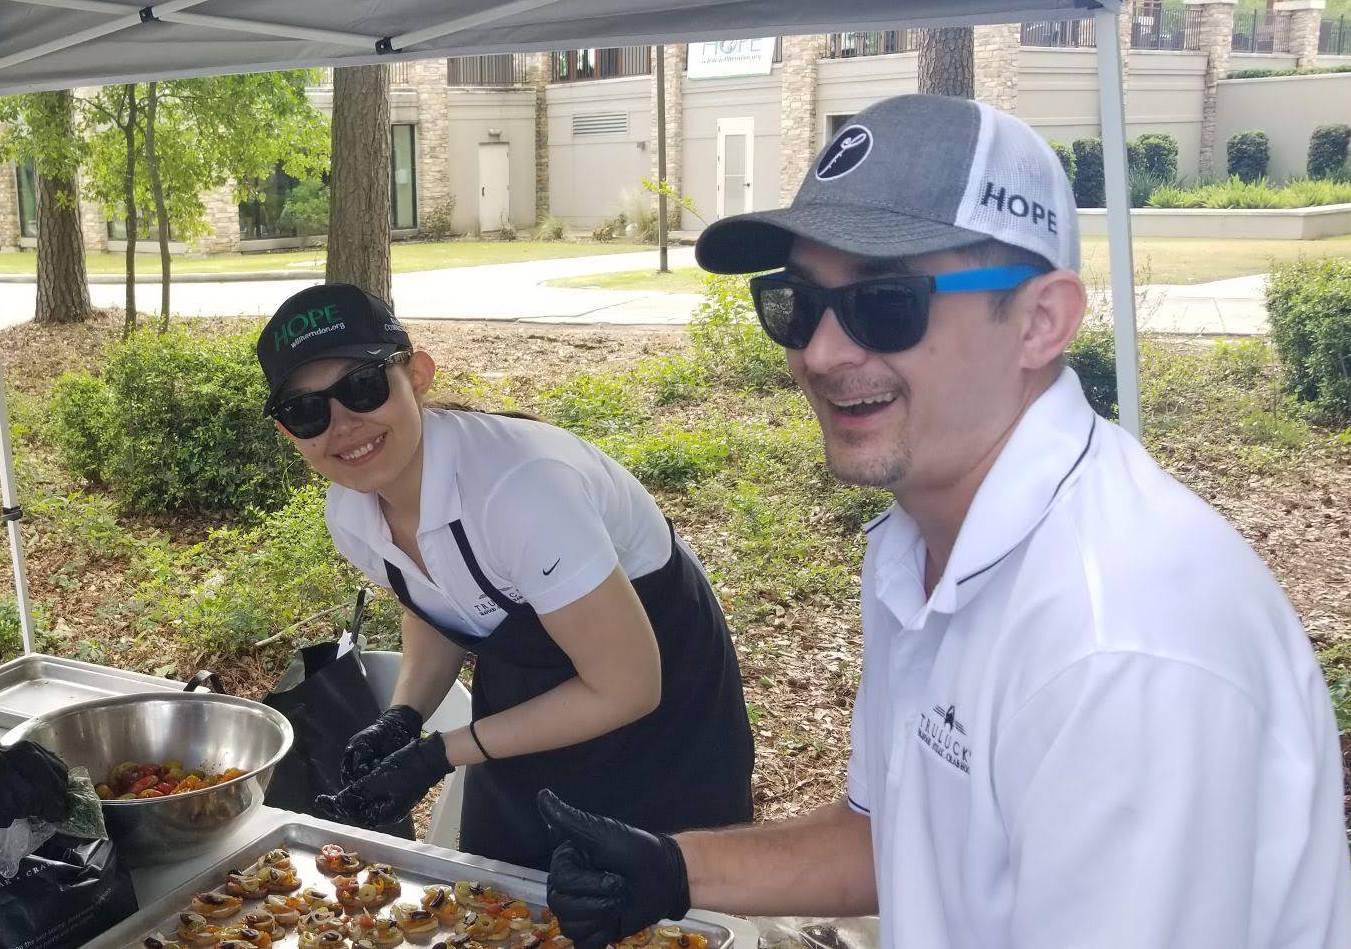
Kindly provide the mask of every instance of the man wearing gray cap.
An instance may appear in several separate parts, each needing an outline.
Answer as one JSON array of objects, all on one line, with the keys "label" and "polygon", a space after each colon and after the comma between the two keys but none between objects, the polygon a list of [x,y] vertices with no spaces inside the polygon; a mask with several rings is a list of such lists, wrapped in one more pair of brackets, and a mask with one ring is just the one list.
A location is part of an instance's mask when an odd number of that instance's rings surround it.
[{"label": "man wearing gray cap", "polygon": [[882,101],[855,117],[823,151],[789,208],[723,219],[705,230],[696,249],[701,266],[718,273],[777,271],[750,280],[763,330],[785,349],[790,368],[819,418],[828,464],[842,481],[889,489],[896,503],[869,526],[862,587],[863,671],[854,711],[847,799],[790,822],[660,837],[570,807],[546,790],[538,802],[555,840],[548,901],[578,949],[596,949],[662,918],[679,918],[692,906],[758,915],[848,915],[879,911],[885,949],[965,947],[1351,947],[1351,870],[1343,821],[1341,754],[1327,690],[1301,624],[1267,568],[1220,516],[1161,470],[1129,435],[1093,413],[1063,355],[1085,312],[1076,211],[1067,180],[1051,149],[1020,120],[971,101],[909,95]]}]

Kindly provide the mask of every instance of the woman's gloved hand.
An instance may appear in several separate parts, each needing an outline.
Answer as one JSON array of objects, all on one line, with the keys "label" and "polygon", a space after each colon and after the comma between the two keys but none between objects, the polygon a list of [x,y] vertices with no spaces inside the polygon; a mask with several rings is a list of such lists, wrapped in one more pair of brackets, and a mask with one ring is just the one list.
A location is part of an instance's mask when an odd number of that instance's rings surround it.
[{"label": "woman's gloved hand", "polygon": [[350,785],[370,774],[381,761],[420,737],[424,718],[415,710],[408,705],[396,705],[385,711],[374,723],[358,732],[350,740],[344,751],[340,766],[340,777],[344,785]]},{"label": "woman's gloved hand", "polygon": [[0,828],[8,827],[16,820],[34,817],[53,823],[60,822],[66,815],[68,770],[60,758],[40,745],[25,740],[0,753]]},{"label": "woman's gloved hand", "polygon": [[455,769],[448,759],[443,735],[433,734],[407,744],[379,762],[369,774],[331,796],[321,795],[316,800],[317,808],[332,819],[367,828],[388,824],[404,818],[438,781]]},{"label": "woman's gloved hand", "polygon": [[585,812],[570,806],[548,789],[540,791],[536,803],[555,845],[548,876],[547,904],[559,921],[562,933],[580,949],[601,949],[664,919],[679,920],[690,910],[690,892],[684,856],[673,837],[641,830],[613,819]]}]

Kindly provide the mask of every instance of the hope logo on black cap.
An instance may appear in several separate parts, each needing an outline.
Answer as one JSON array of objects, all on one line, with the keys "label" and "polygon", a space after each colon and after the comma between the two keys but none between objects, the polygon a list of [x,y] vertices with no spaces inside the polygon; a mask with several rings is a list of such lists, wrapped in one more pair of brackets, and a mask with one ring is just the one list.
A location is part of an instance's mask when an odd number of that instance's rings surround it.
[{"label": "hope logo on black cap", "polygon": [[815,173],[816,179],[824,181],[840,178],[855,170],[870,154],[873,144],[873,137],[868,129],[860,125],[851,125],[842,130],[820,158]]}]

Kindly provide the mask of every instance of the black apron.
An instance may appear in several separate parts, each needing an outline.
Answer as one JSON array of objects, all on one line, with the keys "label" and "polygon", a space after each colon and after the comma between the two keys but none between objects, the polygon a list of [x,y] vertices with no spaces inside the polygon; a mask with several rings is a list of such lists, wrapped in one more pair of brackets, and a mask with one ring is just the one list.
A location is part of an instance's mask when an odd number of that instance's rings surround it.
[{"label": "black apron", "polygon": [[[753,744],[736,656],[721,608],[704,574],[679,545],[671,529],[672,553],[666,565],[632,582],[654,630],[661,656],[662,694],[658,708],[644,718],[575,746],[472,765],[467,771],[460,834],[461,850],[523,866],[546,870],[551,852],[546,829],[535,807],[536,792],[547,787],[575,806],[616,818],[650,831],[663,833],[748,822],[752,817],[751,783]],[[413,603],[400,570],[386,561],[385,568],[393,590],[406,609],[476,656],[472,690],[472,714],[475,721],[531,700],[577,675],[574,666],[544,628],[533,608],[503,595],[483,574],[459,520],[449,524],[469,571],[485,594],[508,615],[488,637],[473,636],[435,623]]]}]

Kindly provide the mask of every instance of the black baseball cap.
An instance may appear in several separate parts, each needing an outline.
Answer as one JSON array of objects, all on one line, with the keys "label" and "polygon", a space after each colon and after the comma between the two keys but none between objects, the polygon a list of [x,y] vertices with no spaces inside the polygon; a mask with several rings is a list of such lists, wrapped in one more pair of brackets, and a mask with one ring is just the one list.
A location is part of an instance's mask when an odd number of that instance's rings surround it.
[{"label": "black baseball cap", "polygon": [[297,293],[286,300],[266,324],[257,342],[257,356],[271,390],[264,411],[271,411],[291,375],[302,366],[319,359],[340,358],[381,361],[398,352],[411,349],[411,339],[384,301],[354,285],[333,283],[313,286]]}]

